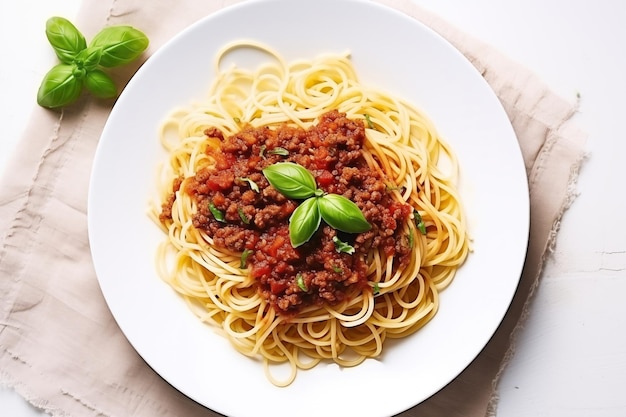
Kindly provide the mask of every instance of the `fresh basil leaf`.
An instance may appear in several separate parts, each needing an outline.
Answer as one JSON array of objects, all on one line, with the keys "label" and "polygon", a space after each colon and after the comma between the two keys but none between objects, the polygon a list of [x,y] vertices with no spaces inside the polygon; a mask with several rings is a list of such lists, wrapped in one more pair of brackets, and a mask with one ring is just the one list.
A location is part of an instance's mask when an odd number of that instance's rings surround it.
[{"label": "fresh basil leaf", "polygon": [[51,69],[44,77],[38,91],[37,98],[37,102],[40,106],[48,108],[56,108],[65,106],[75,101],[80,95],[83,85],[80,79],[75,75],[76,69],[75,65],[59,64]]},{"label": "fresh basil leaf", "polygon": [[261,145],[259,151],[259,156],[264,159],[265,159],[265,155],[264,154],[266,150],[266,145]]},{"label": "fresh basil leaf", "polygon": [[289,221],[289,230],[291,245],[295,248],[309,241],[320,225],[321,218],[318,206],[318,198],[310,198],[303,201],[294,211],[291,215]]},{"label": "fresh basil leaf", "polygon": [[225,222],[225,218],[224,213],[219,210],[214,204],[213,202],[209,202],[209,209],[215,219],[216,220],[220,222]]},{"label": "fresh basil leaf", "polygon": [[102,54],[102,49],[98,47],[91,47],[84,49],[77,54],[74,60],[74,63],[77,67],[85,69],[86,71],[90,71],[96,68],[100,61]]},{"label": "fresh basil leaf", "polygon": [[60,17],[52,17],[46,21],[46,36],[50,43],[55,53],[61,62],[67,64],[71,64],[77,55],[87,47],[85,38],[77,28],[67,19]]},{"label": "fresh basil leaf", "polygon": [[100,47],[102,50],[102,55],[100,61],[100,65],[107,67],[113,67],[129,63],[137,58],[149,46],[149,41],[144,33],[130,26],[111,26],[105,28],[95,35],[89,46],[92,47]]},{"label": "fresh basil leaf", "polygon": [[315,179],[311,173],[305,168],[297,164],[289,162],[283,162],[271,165],[263,169],[263,173],[271,185],[282,194],[289,198],[296,199],[305,199],[314,195],[317,188]]},{"label": "fresh basil leaf", "polygon": [[241,255],[240,260],[240,269],[242,269],[246,268],[247,264],[247,260],[249,256],[253,253],[253,251],[249,249],[244,249],[244,250]]},{"label": "fresh basil leaf", "polygon": [[106,99],[117,96],[117,88],[111,77],[99,69],[95,69],[86,73],[84,79],[84,85],[95,97]]},{"label": "fresh basil leaf", "polygon": [[338,253],[346,253],[351,255],[355,253],[355,248],[347,243],[346,243],[342,241],[336,236],[334,236],[332,240],[335,245],[335,248]]},{"label": "fresh basil leaf", "polygon": [[307,292],[308,290],[308,289],[304,280],[304,278],[302,274],[298,273],[296,278],[296,282],[298,286],[303,292]]},{"label": "fresh basil leaf", "polygon": [[322,219],[329,225],[335,229],[349,233],[360,233],[368,230],[372,227],[367,221],[361,211],[355,203],[340,195],[334,194],[328,194],[319,198],[319,209]]}]

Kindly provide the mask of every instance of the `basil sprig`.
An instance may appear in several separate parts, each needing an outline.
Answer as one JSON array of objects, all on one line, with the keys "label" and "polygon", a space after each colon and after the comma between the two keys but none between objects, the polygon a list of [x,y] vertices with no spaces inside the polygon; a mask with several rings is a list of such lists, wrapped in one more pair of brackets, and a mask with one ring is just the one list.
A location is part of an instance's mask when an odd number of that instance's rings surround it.
[{"label": "basil sprig", "polygon": [[322,220],[335,229],[348,233],[362,233],[372,228],[356,204],[343,196],[336,194],[326,194],[318,188],[314,177],[308,170],[300,165],[290,162],[280,162],[267,167],[262,171],[269,183],[278,191],[289,198],[304,200],[293,212],[289,220],[289,231],[291,244],[295,248],[309,241],[313,234],[317,231]]},{"label": "basil sprig", "polygon": [[66,106],[74,102],[85,88],[98,98],[114,98],[118,92],[115,83],[111,77],[99,67],[113,67],[129,63],[137,58],[148,47],[149,41],[145,34],[138,30],[129,26],[112,26],[105,28],[93,37],[92,42],[88,45],[84,36],[70,21],[61,17],[51,17],[46,23],[46,35],[56,55],[61,62],[53,67],[44,77],[40,85],[37,95],[37,101],[40,106],[48,108],[57,108]]}]

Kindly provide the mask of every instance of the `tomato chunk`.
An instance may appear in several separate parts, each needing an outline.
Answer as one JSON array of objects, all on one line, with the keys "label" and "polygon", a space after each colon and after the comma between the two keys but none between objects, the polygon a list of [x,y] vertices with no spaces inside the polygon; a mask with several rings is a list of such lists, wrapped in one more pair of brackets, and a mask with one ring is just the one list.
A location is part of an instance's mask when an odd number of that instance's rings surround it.
[{"label": "tomato chunk", "polygon": [[323,170],[318,176],[317,178],[317,182],[320,186],[325,187],[330,185],[335,182],[335,178],[331,172],[327,170]]}]

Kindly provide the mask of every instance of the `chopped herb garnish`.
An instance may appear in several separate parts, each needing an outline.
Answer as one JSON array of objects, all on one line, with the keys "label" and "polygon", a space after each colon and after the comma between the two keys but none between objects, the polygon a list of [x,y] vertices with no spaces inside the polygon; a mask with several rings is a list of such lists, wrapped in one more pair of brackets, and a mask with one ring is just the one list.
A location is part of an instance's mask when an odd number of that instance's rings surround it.
[{"label": "chopped herb garnish", "polygon": [[240,208],[239,206],[238,211],[239,216],[244,224],[250,224],[250,220],[241,207]]},{"label": "chopped herb garnish", "polygon": [[343,253],[352,254],[355,252],[355,248],[352,246],[346,243],[341,241],[337,236],[334,236],[332,240],[334,242],[336,251],[339,253]]},{"label": "chopped herb garnish", "polygon": [[333,265],[332,268],[334,272],[339,274],[343,274],[343,269],[335,265]]},{"label": "chopped herb garnish", "polygon": [[260,191],[258,185],[252,180],[246,177],[241,177],[237,179],[242,182],[247,182],[252,190],[258,193]]},{"label": "chopped herb garnish", "polygon": [[375,296],[380,294],[380,287],[378,283],[376,282],[375,281],[372,285],[372,289],[373,293]]},{"label": "chopped herb garnish", "polygon": [[302,291],[307,292],[308,290],[308,289],[305,282],[304,281],[304,277],[299,273],[296,278],[296,282],[298,286]]},{"label": "chopped herb garnish", "polygon": [[286,149],[281,147],[277,147],[270,150],[267,150],[266,145],[261,145],[260,148],[259,152],[259,156],[265,159],[265,153],[274,155],[287,156],[289,155],[289,151]]},{"label": "chopped herb garnish", "polygon": [[289,151],[286,149],[281,147],[277,147],[270,150],[266,152],[269,154],[284,156],[288,156],[289,155]]},{"label": "chopped herb garnish", "polygon": [[216,220],[220,222],[225,222],[225,217],[223,212],[216,208],[216,207],[213,202],[209,202],[209,209],[215,219]]},{"label": "chopped herb garnish", "polygon": [[413,249],[414,245],[414,237],[412,231],[413,230],[409,230],[409,232],[407,236],[408,241],[409,249]]},{"label": "chopped herb garnish", "polygon": [[240,262],[240,268],[242,269],[246,268],[247,260],[249,256],[253,253],[253,251],[249,249],[245,249],[242,253],[241,255]]},{"label": "chopped herb garnish", "polygon": [[417,210],[414,210],[414,216],[415,224],[418,230],[424,235],[426,234],[426,227],[424,222],[421,216]]},{"label": "chopped herb garnish", "polygon": [[372,122],[369,114],[365,114],[364,116],[366,120],[368,128],[373,129],[374,127],[374,126],[373,122]]}]

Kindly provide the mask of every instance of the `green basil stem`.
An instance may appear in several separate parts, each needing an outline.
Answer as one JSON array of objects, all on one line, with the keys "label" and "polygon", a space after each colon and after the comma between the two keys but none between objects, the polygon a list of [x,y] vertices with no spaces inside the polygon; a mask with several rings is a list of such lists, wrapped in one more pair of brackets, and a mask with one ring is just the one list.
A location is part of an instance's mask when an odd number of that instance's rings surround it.
[{"label": "green basil stem", "polygon": [[84,69],[88,71],[94,70],[98,65],[100,61],[102,53],[102,49],[100,48],[89,47],[80,51],[74,59],[73,62],[77,67]]}]

